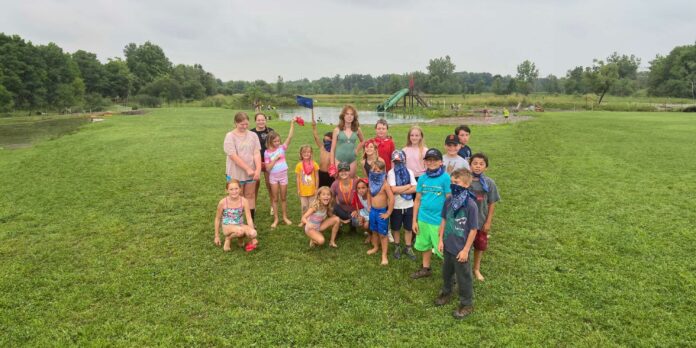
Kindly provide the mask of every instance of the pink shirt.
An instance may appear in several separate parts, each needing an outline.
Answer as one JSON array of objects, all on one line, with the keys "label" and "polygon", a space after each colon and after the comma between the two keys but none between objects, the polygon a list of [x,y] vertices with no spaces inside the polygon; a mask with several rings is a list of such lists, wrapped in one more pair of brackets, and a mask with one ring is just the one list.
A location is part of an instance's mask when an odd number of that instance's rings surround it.
[{"label": "pink shirt", "polygon": [[418,177],[424,174],[426,169],[423,157],[428,148],[424,146],[422,154],[418,147],[408,147],[404,147],[403,150],[406,155],[406,167],[413,172],[415,177]]},{"label": "pink shirt", "polygon": [[235,131],[231,131],[226,134],[223,147],[226,154],[226,175],[227,175],[234,179],[242,181],[252,179],[252,177],[247,175],[246,171],[237,165],[228,155],[235,154],[240,157],[241,160],[255,170],[254,155],[259,154],[260,152],[260,143],[257,135],[253,132],[247,131],[242,135],[237,134]]}]

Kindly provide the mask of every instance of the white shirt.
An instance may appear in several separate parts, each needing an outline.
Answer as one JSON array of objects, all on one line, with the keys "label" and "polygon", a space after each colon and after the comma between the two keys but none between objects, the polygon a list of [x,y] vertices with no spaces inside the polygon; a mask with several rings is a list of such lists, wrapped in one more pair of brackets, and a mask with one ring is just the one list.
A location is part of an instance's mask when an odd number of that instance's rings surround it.
[{"label": "white shirt", "polygon": [[[401,194],[394,194],[395,200],[394,209],[405,209],[413,207],[415,201],[411,200],[407,200],[402,197]],[[387,175],[387,180],[390,186],[397,186],[395,176],[394,169],[391,169]],[[416,186],[417,182],[416,182],[414,174],[411,170],[407,168],[410,178],[410,185]],[[402,184],[398,186],[403,186]]]}]

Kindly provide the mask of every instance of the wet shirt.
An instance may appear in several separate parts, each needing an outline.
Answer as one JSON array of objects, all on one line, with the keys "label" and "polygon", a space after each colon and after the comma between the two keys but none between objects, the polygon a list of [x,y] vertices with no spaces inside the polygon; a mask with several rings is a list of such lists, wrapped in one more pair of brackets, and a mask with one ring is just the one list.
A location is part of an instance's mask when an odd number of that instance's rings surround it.
[{"label": "wet shirt", "polygon": [[454,211],[451,206],[451,198],[447,198],[445,205],[442,211],[441,217],[446,220],[443,238],[444,247],[445,251],[453,255],[457,255],[465,247],[468,236],[472,229],[477,229],[478,221],[478,209],[473,199],[468,197],[466,207],[461,207],[458,211]]}]

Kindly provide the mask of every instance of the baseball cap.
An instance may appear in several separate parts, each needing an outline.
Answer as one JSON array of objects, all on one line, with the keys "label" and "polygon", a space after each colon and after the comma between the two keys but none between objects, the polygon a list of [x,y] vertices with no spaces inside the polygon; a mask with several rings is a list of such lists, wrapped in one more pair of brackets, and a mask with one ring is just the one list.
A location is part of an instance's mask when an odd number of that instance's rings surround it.
[{"label": "baseball cap", "polygon": [[350,169],[350,164],[346,162],[340,162],[337,167],[338,171],[338,172],[345,171],[349,171]]},{"label": "baseball cap", "polygon": [[445,140],[445,145],[456,145],[460,144],[458,137],[459,136],[453,135],[455,134],[451,134],[447,136]]},{"label": "baseball cap", "polygon": [[427,150],[424,156],[424,159],[433,158],[437,159],[438,160],[442,160],[442,154],[438,149],[434,148],[431,148]]}]

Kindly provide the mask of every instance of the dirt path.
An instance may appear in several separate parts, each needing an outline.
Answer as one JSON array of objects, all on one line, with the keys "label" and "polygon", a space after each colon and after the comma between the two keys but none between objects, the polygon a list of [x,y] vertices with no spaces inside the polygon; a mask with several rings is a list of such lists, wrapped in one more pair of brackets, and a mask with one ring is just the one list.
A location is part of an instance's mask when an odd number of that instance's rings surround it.
[{"label": "dirt path", "polygon": [[454,125],[465,124],[470,125],[474,124],[479,125],[489,125],[509,123],[513,123],[531,120],[533,118],[529,116],[510,116],[507,120],[501,116],[492,116],[488,117],[476,116],[458,116],[456,117],[447,117],[437,118],[427,124],[438,125]]}]

